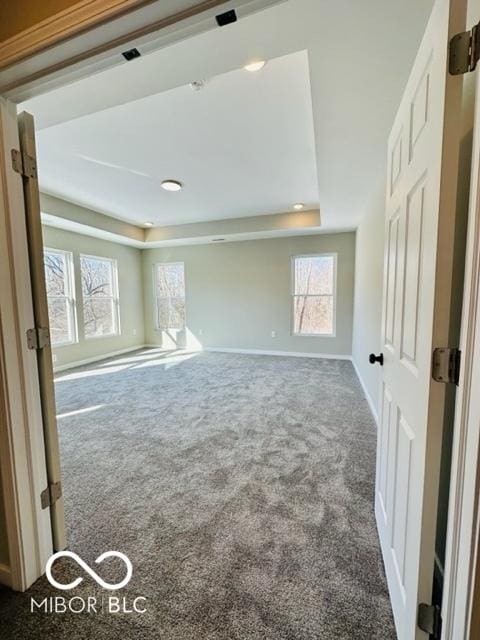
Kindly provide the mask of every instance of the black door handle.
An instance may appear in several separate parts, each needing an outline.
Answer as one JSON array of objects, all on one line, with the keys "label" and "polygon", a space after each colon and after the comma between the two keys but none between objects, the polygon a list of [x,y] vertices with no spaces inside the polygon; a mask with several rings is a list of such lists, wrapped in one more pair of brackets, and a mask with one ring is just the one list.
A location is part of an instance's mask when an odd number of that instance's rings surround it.
[{"label": "black door handle", "polygon": [[380,353],[378,356],[372,353],[369,356],[369,360],[370,364],[374,364],[377,362],[382,366],[383,366],[384,360],[383,353]]}]

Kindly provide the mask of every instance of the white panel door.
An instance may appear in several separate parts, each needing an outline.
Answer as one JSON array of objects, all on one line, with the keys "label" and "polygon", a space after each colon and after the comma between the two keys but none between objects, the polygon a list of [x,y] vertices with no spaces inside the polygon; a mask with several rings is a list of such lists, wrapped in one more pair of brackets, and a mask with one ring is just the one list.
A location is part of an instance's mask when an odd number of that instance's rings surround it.
[{"label": "white panel door", "polygon": [[[28,245],[31,286],[35,326],[49,328],[49,321],[45,279],[39,188],[37,177],[32,177],[23,180],[26,225]],[[57,428],[54,383],[51,345],[47,344],[37,352],[37,357],[45,446],[47,479],[49,487],[61,487],[61,473],[59,443]],[[53,547],[55,551],[63,550],[66,546],[66,539],[63,496],[59,494],[49,508],[52,529]],[[33,116],[23,111],[18,117],[20,148],[23,153],[36,161],[35,129]]]},{"label": "white panel door", "polygon": [[376,517],[398,636],[400,640],[426,639],[427,635],[417,627],[417,608],[420,601],[430,604],[433,578],[437,504],[445,386],[431,379],[431,360],[434,347],[448,345],[459,133],[461,78],[448,75],[448,43],[452,34],[465,29],[466,0],[437,0],[417,55],[389,139],[386,208],[384,298],[382,337],[384,364],[382,371],[381,409],[378,442],[376,496]]}]

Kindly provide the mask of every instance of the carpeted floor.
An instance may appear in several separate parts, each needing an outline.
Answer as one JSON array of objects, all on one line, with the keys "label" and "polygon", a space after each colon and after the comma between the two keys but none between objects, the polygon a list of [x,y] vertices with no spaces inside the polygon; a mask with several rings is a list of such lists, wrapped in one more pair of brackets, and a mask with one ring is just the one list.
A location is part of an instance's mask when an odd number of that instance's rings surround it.
[{"label": "carpeted floor", "polygon": [[[58,592],[43,577],[24,595],[0,590],[0,638],[106,640],[156,639],[169,640],[385,640],[395,638],[373,513],[376,430],[351,363],[344,361],[207,353],[180,356],[148,350],[60,374],[56,384],[69,546],[91,566],[102,552],[113,549],[126,553],[133,565],[133,579],[122,591],[106,593],[71,560],[59,560],[56,573],[63,582],[83,575],[85,581],[71,592]],[[124,596],[130,603],[135,596],[147,597],[147,613],[30,613],[30,596]],[[95,568],[106,581],[124,574],[114,558]]]}]

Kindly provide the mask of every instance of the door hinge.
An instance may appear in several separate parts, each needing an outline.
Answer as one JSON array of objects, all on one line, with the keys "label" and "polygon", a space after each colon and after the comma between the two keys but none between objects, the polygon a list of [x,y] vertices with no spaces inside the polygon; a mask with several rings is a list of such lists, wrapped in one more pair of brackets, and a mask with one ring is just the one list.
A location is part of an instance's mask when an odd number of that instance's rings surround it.
[{"label": "door hinge", "polygon": [[424,603],[420,603],[418,606],[417,624],[419,628],[429,634],[432,640],[440,640],[442,623],[440,606],[434,605],[428,605]]},{"label": "door hinge", "polygon": [[480,58],[480,22],[471,29],[471,30],[456,34],[450,41],[449,52],[449,71],[451,75],[461,75],[475,70],[477,64]]},{"label": "door hinge", "polygon": [[432,365],[432,376],[435,381],[443,383],[453,383],[458,385],[460,373],[461,359],[461,351],[456,348],[437,348],[433,350]]},{"label": "door hinge", "polygon": [[16,149],[11,150],[12,167],[15,171],[24,177],[37,179],[37,167],[35,158],[32,157],[27,154],[20,151]]},{"label": "door hinge", "polygon": [[44,327],[40,327],[27,330],[26,334],[27,338],[27,345],[28,349],[32,349],[39,350],[44,348],[50,345],[50,340],[49,329]]},{"label": "door hinge", "polygon": [[41,492],[41,506],[43,510],[55,504],[62,495],[62,486],[60,481],[58,481],[49,485],[46,489]]}]

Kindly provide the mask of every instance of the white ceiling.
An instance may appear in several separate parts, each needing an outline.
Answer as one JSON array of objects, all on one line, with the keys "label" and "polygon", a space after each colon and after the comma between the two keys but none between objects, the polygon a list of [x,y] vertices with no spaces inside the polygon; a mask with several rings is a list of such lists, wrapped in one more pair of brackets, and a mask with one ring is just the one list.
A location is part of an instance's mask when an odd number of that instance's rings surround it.
[{"label": "white ceiling", "polygon": [[[297,58],[274,59],[307,50],[308,55],[318,189],[323,228],[351,228],[357,225],[374,188],[382,180],[387,136],[432,4],[432,0],[405,0],[398,2],[379,0],[289,0],[271,8],[240,20],[236,24],[186,39],[128,64],[123,64],[28,101],[21,106],[34,113],[42,130],[39,134],[41,180],[47,190],[53,190],[49,183],[61,184],[63,197],[81,202],[78,193],[88,193],[90,184],[77,182],[77,197],[70,191],[72,182],[57,174],[64,169],[58,161],[48,168],[48,156],[70,148],[72,142],[83,148],[82,123],[89,123],[89,114],[104,111],[91,117],[108,130],[110,121],[118,117],[121,125],[113,141],[106,142],[98,132],[95,142],[97,159],[119,165],[130,171],[119,169],[120,181],[133,185],[131,170],[161,177],[170,162],[181,160],[181,164],[171,168],[186,182],[186,190],[179,195],[187,200],[190,183],[181,175],[185,166],[194,162],[194,158],[180,155],[171,145],[172,140],[181,141],[198,154],[205,171],[213,161],[225,166],[213,153],[211,159],[197,141],[208,144],[212,135],[219,145],[218,155],[227,154],[229,168],[236,169],[234,198],[230,182],[223,185],[216,179],[214,193],[210,193],[215,176],[209,170],[207,182],[202,181],[200,203],[211,202],[208,212],[194,204],[195,214],[210,219],[240,214],[229,209],[240,205],[237,197],[248,198],[244,191],[258,189],[254,208],[249,214],[262,213],[262,207],[278,198],[286,202],[317,197],[282,191],[303,171],[292,172],[287,185],[276,181],[263,197],[256,181],[244,180],[244,174],[256,164],[257,175],[265,176],[267,167],[259,160],[271,157],[265,145],[266,139],[278,150],[270,169],[288,171],[288,161],[280,151],[296,141],[260,137],[261,145],[256,145],[256,140],[236,140],[229,148],[227,143],[199,126],[188,136],[177,130],[191,100],[208,101],[202,112],[207,119],[212,105],[225,128],[229,124],[231,141],[239,127],[234,104],[227,114],[209,98],[224,82],[250,82],[260,84],[280,64]],[[171,100],[179,109],[166,134],[171,144],[153,145],[155,129],[147,145],[136,145],[134,131],[146,130],[141,119],[133,122],[118,115],[128,111],[127,102],[148,97],[161,109]],[[283,87],[281,104],[272,105],[267,121],[288,121],[287,134],[294,128],[303,137],[306,123],[298,120],[298,105],[291,84]],[[150,180],[139,175],[132,198],[137,204],[143,193],[150,206],[159,206]],[[262,75],[246,77],[238,68],[255,56],[270,60]],[[185,87],[157,97],[161,93],[202,77],[213,78],[224,72],[201,92],[192,96]],[[114,190],[110,188],[102,210],[113,215],[120,215]],[[124,163],[109,155],[114,148],[121,148],[123,139],[130,141],[129,155]],[[135,206],[120,214],[130,219],[147,219]],[[154,162],[144,162],[145,147],[157,147]],[[115,172],[112,168],[90,163],[96,171]],[[295,105],[293,118],[283,108],[284,104]],[[242,162],[238,150],[247,148],[251,149]],[[157,215],[167,217],[171,213],[163,208]],[[307,179],[300,187],[308,191],[310,183]],[[68,122],[57,129],[51,125]]]},{"label": "white ceiling", "polygon": [[[313,121],[307,53],[299,52],[272,60],[259,72],[251,73],[241,69],[208,79],[200,92],[185,86],[95,113],[39,131],[37,137],[40,187],[43,191],[137,224],[152,220],[158,226],[268,214],[290,210],[295,202],[302,202],[309,208],[318,208],[318,192]],[[161,189],[160,182],[168,178],[178,179],[185,185],[181,192],[172,193]]]}]

